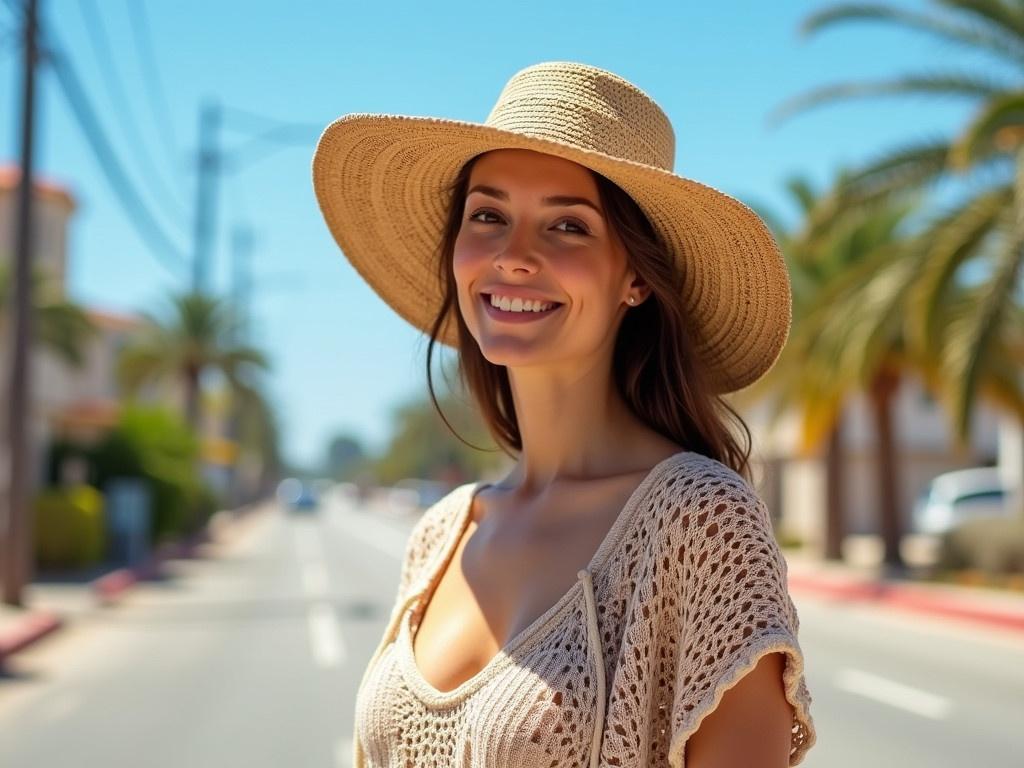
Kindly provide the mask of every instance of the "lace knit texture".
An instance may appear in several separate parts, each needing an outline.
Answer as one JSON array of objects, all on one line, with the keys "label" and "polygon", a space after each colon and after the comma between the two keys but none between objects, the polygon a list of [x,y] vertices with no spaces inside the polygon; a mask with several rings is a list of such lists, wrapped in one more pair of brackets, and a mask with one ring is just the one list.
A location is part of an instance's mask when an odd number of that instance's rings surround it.
[{"label": "lace knit texture", "polygon": [[787,570],[764,503],[746,481],[732,469],[699,453],[683,452],[658,463],[635,490],[587,567],[558,602],[508,643],[479,673],[447,693],[434,689],[416,668],[411,639],[426,598],[443,572],[468,521],[472,498],[483,483],[461,485],[425,512],[409,536],[396,600],[383,636],[366,669],[356,697],[353,760],[354,768],[460,767],[635,768],[685,765],[685,742],[728,690],[768,652],[785,652],[784,689],[793,711],[789,765],[798,765],[816,740],[798,635],[799,619],[786,587]]}]

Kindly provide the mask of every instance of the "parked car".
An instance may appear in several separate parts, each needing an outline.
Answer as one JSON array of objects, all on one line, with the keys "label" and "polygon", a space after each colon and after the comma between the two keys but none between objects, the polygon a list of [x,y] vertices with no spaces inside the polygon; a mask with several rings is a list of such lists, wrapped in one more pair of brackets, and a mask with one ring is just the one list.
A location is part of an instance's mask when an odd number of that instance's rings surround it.
[{"label": "parked car", "polygon": [[915,505],[913,513],[913,526],[916,533],[940,535],[968,520],[983,517],[996,517],[1009,515],[1007,500],[1009,490],[996,467],[979,467],[948,472],[934,477]]}]

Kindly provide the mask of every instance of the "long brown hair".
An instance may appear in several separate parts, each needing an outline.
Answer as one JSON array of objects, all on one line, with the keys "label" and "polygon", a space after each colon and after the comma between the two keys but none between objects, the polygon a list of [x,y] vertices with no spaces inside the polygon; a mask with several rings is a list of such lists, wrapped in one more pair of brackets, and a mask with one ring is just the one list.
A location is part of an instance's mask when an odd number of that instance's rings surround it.
[{"label": "long brown hair", "polygon": [[[613,357],[613,371],[618,391],[632,411],[654,430],[687,449],[720,461],[750,481],[749,461],[751,434],[742,418],[710,386],[704,368],[700,365],[680,301],[682,280],[676,265],[640,207],[625,191],[604,176],[591,170],[609,221],[625,245],[630,265],[652,290],[647,300],[626,312],[617,335]],[[449,198],[447,217],[438,253],[437,276],[443,291],[443,301],[431,328],[426,360],[428,387],[435,408],[452,432],[458,436],[445,417],[435,395],[430,363],[440,330],[451,312],[458,331],[458,376],[476,401],[491,435],[506,453],[523,450],[506,366],[493,364],[484,357],[457,307],[457,289],[453,267],[454,246],[461,226],[469,177],[478,155],[466,163],[445,191]],[[725,416],[733,417],[746,436],[746,447],[742,449],[726,426]]]}]

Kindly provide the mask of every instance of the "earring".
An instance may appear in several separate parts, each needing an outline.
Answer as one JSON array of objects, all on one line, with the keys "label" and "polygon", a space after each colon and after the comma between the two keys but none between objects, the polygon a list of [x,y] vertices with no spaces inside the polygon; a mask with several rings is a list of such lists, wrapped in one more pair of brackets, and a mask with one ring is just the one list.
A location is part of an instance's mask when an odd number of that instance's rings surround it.
[{"label": "earring", "polygon": [[630,305],[631,303],[631,305],[635,304],[635,299],[633,296],[629,296],[627,300]]}]

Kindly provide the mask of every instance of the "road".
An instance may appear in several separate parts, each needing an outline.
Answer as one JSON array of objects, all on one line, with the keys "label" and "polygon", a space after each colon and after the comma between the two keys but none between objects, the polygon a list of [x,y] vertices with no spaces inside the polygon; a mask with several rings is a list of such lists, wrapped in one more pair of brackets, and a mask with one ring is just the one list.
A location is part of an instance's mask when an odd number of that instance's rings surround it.
[{"label": "road", "polygon": [[[0,764],[6,768],[183,768],[342,768],[349,765],[354,691],[385,623],[398,580],[399,559],[412,521],[331,505],[316,515],[288,514],[276,509],[260,516],[242,536],[207,559],[172,561],[168,580],[138,585],[121,605],[91,612],[14,658],[9,677],[0,678]],[[1020,766],[1024,744],[1024,640],[1018,635],[859,606],[852,607],[795,594],[818,741],[803,764],[809,768]]]}]

